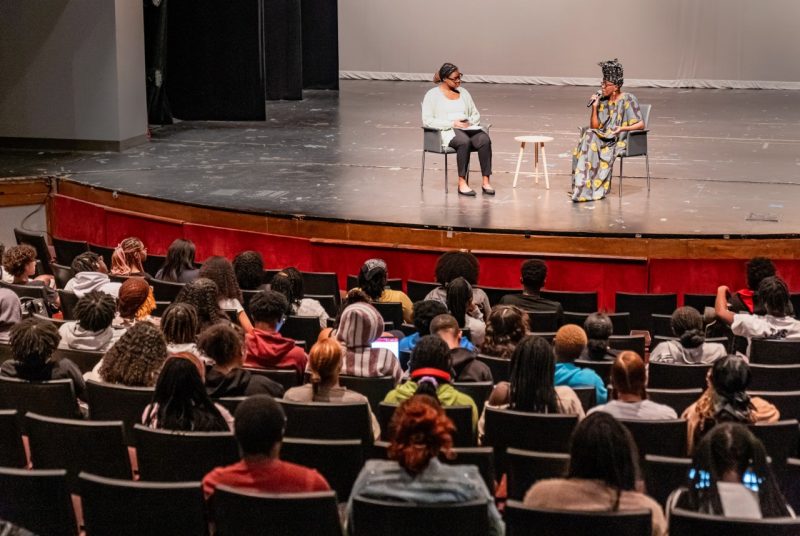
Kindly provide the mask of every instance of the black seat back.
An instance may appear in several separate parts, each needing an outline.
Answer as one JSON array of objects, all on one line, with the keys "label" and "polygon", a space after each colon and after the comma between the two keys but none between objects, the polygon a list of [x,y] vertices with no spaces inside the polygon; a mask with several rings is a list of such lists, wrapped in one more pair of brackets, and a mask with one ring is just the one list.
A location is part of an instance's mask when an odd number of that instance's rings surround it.
[{"label": "black seat back", "polygon": [[522,294],[522,288],[512,288],[496,287],[478,286],[487,296],[492,307],[499,304],[503,297],[510,294]]},{"label": "black seat back", "polygon": [[17,412],[16,410],[0,410],[0,467],[25,467],[27,463],[26,455],[22,440],[20,427]]},{"label": "black seat back", "polygon": [[590,313],[598,311],[598,295],[597,291],[589,292],[561,291],[546,290],[542,289],[539,294],[543,298],[552,300],[560,303],[564,311],[584,313]]},{"label": "black seat back", "polygon": [[485,381],[483,382],[454,382],[453,387],[458,391],[469,396],[474,401],[479,412],[481,412],[493,389],[494,383],[491,381]]},{"label": "black seat back", "polygon": [[535,332],[555,332],[559,327],[558,322],[559,320],[556,311],[526,311],[529,322],[530,331]]},{"label": "black seat back", "polygon": [[391,322],[393,326],[393,329],[400,329],[400,327],[403,323],[403,315],[402,304],[399,302],[381,302],[373,301],[372,304],[381,315],[385,322]]},{"label": "black seat back", "polygon": [[658,456],[646,455],[642,469],[644,474],[646,493],[664,507],[668,498],[674,490],[686,485],[688,480],[688,475],[692,462],[691,458]]},{"label": "black seat back", "polygon": [[89,251],[89,247],[88,242],[84,241],[73,240],[51,237],[52,244],[55,251],[55,255],[58,263],[69,268],[74,258],[83,253]]},{"label": "black seat back", "polygon": [[184,288],[185,284],[181,283],[165,281],[153,278],[149,280],[156,301],[164,301],[173,302],[180,291]]},{"label": "black seat back", "polygon": [[597,360],[579,359],[575,361],[575,365],[581,368],[587,368],[593,370],[603,381],[606,385],[610,383],[610,374],[613,363],[611,360]]},{"label": "black seat back", "polygon": [[[402,279],[398,278],[392,279],[386,279],[386,286],[393,290],[403,291]],[[359,286],[358,279],[358,275],[347,275],[346,286],[348,291]]]},{"label": "black seat back", "polygon": [[67,485],[67,474],[65,470],[31,470],[0,467],[0,519],[13,523],[36,534],[60,536],[74,536],[77,532],[77,526]]},{"label": "black seat back", "polygon": [[641,458],[647,454],[673,457],[682,457],[686,455],[687,443],[687,430],[686,421],[682,419],[672,419],[668,420],[621,420],[620,422],[626,426],[631,433],[636,443]]},{"label": "black seat back", "polygon": [[762,391],[748,390],[748,394],[752,396],[757,396],[766,400],[776,406],[779,410],[781,419],[796,419],[800,420],[800,391],[788,391],[780,392]]},{"label": "black seat back", "polygon": [[429,293],[440,286],[437,282],[427,282],[412,280],[408,279],[406,285],[408,298],[413,302],[424,300]]},{"label": "black seat back", "polygon": [[[472,410],[471,406],[444,406],[445,413],[450,419],[456,427],[456,431],[452,434],[454,447],[468,447],[475,446],[475,439],[472,421]],[[381,427],[383,439],[388,441],[391,419],[398,405],[385,402],[380,402],[378,409],[377,418]]]},{"label": "black seat back", "polygon": [[301,272],[303,283],[304,294],[319,295],[333,295],[336,300],[337,307],[341,305],[338,278],[336,272]]},{"label": "black seat back", "polygon": [[57,348],[54,353],[54,356],[60,359],[67,359],[76,364],[82,373],[86,373],[91,371],[103,357],[105,352],[85,350],[80,350],[61,348]]},{"label": "black seat back", "polygon": [[360,440],[366,445],[371,445],[373,441],[373,435],[368,403],[333,403],[311,402],[307,403],[279,400],[285,412],[287,421],[285,433],[285,437],[289,437],[313,439],[353,439]]},{"label": "black seat back", "polygon": [[305,352],[309,351],[311,347],[317,340],[321,329],[318,316],[303,316],[291,315],[287,317],[285,322],[281,328],[280,332],[284,337],[300,341],[305,341]]},{"label": "black seat back", "polygon": [[621,351],[628,350],[636,352],[640,357],[645,358],[646,340],[643,335],[612,335],[608,342],[610,348]]},{"label": "black seat back", "polygon": [[768,365],[764,364],[750,363],[751,379],[749,390],[756,391],[768,391],[772,392],[785,391],[795,391],[800,385],[800,364],[794,365]]},{"label": "black seat back", "polygon": [[33,247],[36,251],[37,260],[41,262],[43,270],[45,274],[53,274],[52,269],[50,265],[51,257],[50,251],[43,232],[28,231],[18,228],[14,228],[14,234],[18,245],[27,244]]},{"label": "black seat back", "polygon": [[64,288],[68,282],[74,275],[73,271],[71,267],[67,265],[63,265],[55,263],[51,263],[51,268],[53,269],[53,273],[56,283],[57,288]]},{"label": "black seat back", "polygon": [[46,303],[47,296],[44,285],[39,285],[17,284],[0,281],[0,287],[10,289],[22,300],[23,298],[38,299],[44,300]]},{"label": "black seat back", "polygon": [[491,372],[493,380],[496,384],[502,381],[508,381],[510,376],[510,359],[478,354],[477,359],[488,366]]},{"label": "black seat back", "polygon": [[655,336],[656,335],[660,336],[673,337],[674,334],[671,323],[672,318],[671,315],[654,313],[651,316],[653,331],[651,335]]},{"label": "black seat back", "polygon": [[679,417],[683,413],[685,409],[698,400],[703,393],[703,389],[698,388],[694,389],[660,389],[648,388],[647,392],[650,400],[657,403],[666,405],[674,409]]},{"label": "black seat back", "polygon": [[773,469],[776,473],[780,473],[781,469],[789,457],[793,457],[797,455],[798,450],[799,432],[797,419],[788,419],[770,423],[762,423],[750,424],[748,427],[753,434],[763,443],[769,457],[771,458]]},{"label": "black seat back", "polygon": [[329,439],[325,440],[287,437],[283,440],[281,448],[281,459],[315,469],[322,475],[336,492],[339,497],[349,497],[354,483],[364,464],[364,451],[361,441],[357,439],[335,440]]},{"label": "black seat back", "polygon": [[507,480],[508,498],[521,501],[526,493],[535,482],[544,479],[565,477],[570,458],[569,453],[540,452],[509,448],[506,453],[507,467]]},{"label": "black seat back", "polygon": [[670,514],[670,534],[676,536],[691,535],[714,536],[726,536],[730,535],[743,536],[795,536],[800,533],[800,519],[790,518],[782,518],[750,519],[732,518],[687,511],[676,507]]},{"label": "black seat back", "polygon": [[75,320],[74,310],[79,298],[72,292],[61,289],[58,289],[57,292],[59,296],[60,306],[64,320]]},{"label": "black seat back", "polygon": [[320,295],[304,294],[304,298],[313,299],[320,303],[320,304],[325,311],[329,317],[329,320],[333,319],[337,316],[338,312],[338,308],[337,301],[336,297],[332,295]]},{"label": "black seat back", "polygon": [[297,372],[294,368],[280,369],[267,369],[244,367],[244,370],[248,371],[252,374],[264,376],[282,385],[285,391],[286,390],[299,385],[300,381],[298,377]]},{"label": "black seat back", "polygon": [[706,307],[714,308],[716,296],[715,294],[688,294],[687,292],[684,296],[684,305],[692,307],[698,311],[702,316]]},{"label": "black seat back", "polygon": [[[43,382],[31,382],[10,378],[0,377],[0,409],[17,409],[19,418],[29,411],[42,415],[64,418],[79,418],[80,415],[72,381],[68,379],[62,379]],[[24,432],[24,421],[20,420],[20,423]]]},{"label": "black seat back", "polygon": [[650,362],[648,366],[648,388],[667,389],[705,389],[706,385],[706,376],[712,365],[691,365]]},{"label": "black seat back", "polygon": [[394,377],[390,376],[378,377],[364,377],[341,375],[339,378],[340,385],[350,390],[365,396],[369,401],[371,410],[376,413],[378,405],[384,400],[387,393],[393,389],[395,385]]},{"label": "black seat back", "polygon": [[457,503],[443,503],[425,504],[375,500],[356,496],[353,501],[352,524],[349,528],[351,536],[363,536],[380,534],[386,536],[412,536],[451,534],[462,536],[484,536],[489,533],[488,524],[487,504],[485,500],[481,500]]},{"label": "black seat back", "polygon": [[587,512],[583,511],[549,510],[525,507],[519,501],[509,500],[506,506],[505,515],[507,536],[518,536],[531,534],[531,527],[536,527],[535,535],[540,536],[592,536],[602,534],[620,536],[651,536],[652,515],[650,510]]},{"label": "black seat back", "polygon": [[651,315],[654,313],[671,315],[677,307],[677,294],[672,293],[660,294],[651,294],[616,292],[615,295],[616,302],[615,311],[620,312],[627,312],[631,313],[631,329],[646,330],[653,334],[653,327]]},{"label": "black seat back", "polygon": [[756,364],[785,365],[796,364],[800,364],[800,340],[782,340],[760,339],[752,339],[750,349],[750,362]]},{"label": "black seat back", "polygon": [[132,431],[135,424],[141,423],[143,412],[152,399],[155,389],[146,387],[134,387],[98,382],[89,379],[86,383],[87,389],[87,397],[89,404],[89,419],[101,421],[118,420],[123,422],[125,432],[126,444],[133,445],[134,441]]},{"label": "black seat back", "polygon": [[491,407],[485,407],[485,435],[484,444],[490,445],[498,449],[515,448],[547,452],[567,452],[569,439],[577,423],[577,415],[529,413]]},{"label": "black seat back", "polygon": [[578,397],[581,402],[582,407],[585,412],[587,412],[596,405],[596,388],[593,386],[574,386],[572,389]]}]

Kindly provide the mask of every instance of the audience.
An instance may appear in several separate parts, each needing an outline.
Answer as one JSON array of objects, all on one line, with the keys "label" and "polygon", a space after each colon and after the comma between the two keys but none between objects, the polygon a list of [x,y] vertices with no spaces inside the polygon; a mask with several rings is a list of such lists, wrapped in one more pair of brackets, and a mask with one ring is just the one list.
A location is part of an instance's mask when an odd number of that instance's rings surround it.
[{"label": "audience", "polygon": [[490,535],[499,536],[504,534],[505,528],[494,501],[476,466],[470,465],[446,465],[439,460],[440,455],[451,460],[454,456],[452,450],[454,426],[434,397],[422,395],[416,395],[403,402],[395,411],[390,423],[390,442],[388,453],[390,460],[368,460],[354,484],[347,506],[347,518],[348,528],[352,533],[355,521],[352,516],[353,498],[358,497],[381,500],[421,503],[459,503],[478,500],[486,500]]},{"label": "audience", "polygon": [[154,385],[163,364],[167,357],[166,341],[157,327],[148,322],[138,322],[128,329],[97,364],[92,371],[86,374],[86,379],[130,386],[149,387]]},{"label": "audience", "polygon": [[191,304],[175,302],[168,306],[161,317],[160,328],[166,341],[168,354],[175,354],[183,352],[188,352],[199,357],[207,365],[213,365],[214,361],[199,350],[196,343],[198,330],[198,320],[196,310]]},{"label": "audience", "polygon": [[466,328],[470,330],[471,340],[476,346],[480,347],[484,343],[486,326],[483,321],[472,315],[475,313],[476,308],[473,298],[473,289],[466,279],[459,277],[449,283],[446,295],[446,304],[450,313],[457,319],[460,328]]},{"label": "audience", "polygon": [[[413,308],[413,322],[416,332],[403,338],[399,341],[399,351],[405,351],[410,352],[414,348],[420,337],[431,334],[430,329],[430,324],[435,317],[439,315],[448,313],[447,306],[442,302],[435,300],[422,300],[414,303]],[[475,347],[466,337],[462,336],[459,341],[459,345],[464,348],[471,351],[476,351]]]},{"label": "audience", "polygon": [[359,270],[358,279],[359,288],[365,292],[371,298],[373,302],[398,302],[401,304],[403,313],[403,321],[406,323],[411,323],[413,318],[413,306],[411,301],[406,294],[401,291],[393,290],[387,286],[388,274],[388,270],[385,260],[374,258],[366,261]]},{"label": "audience", "polygon": [[485,355],[504,358],[508,359],[521,339],[529,332],[529,321],[527,313],[518,307],[506,305],[500,305],[493,308],[486,321],[486,334],[484,342],[480,348],[480,352]]},{"label": "audience", "polygon": [[77,365],[68,359],[64,358],[58,358],[54,353],[58,346],[60,338],[58,331],[54,324],[47,321],[34,318],[27,318],[12,326],[10,333],[11,359],[0,364],[0,376],[10,377],[33,382],[38,382],[62,379],[71,379],[76,395],[81,400],[86,400],[84,380]]},{"label": "audience", "polygon": [[583,511],[605,511],[650,510],[652,514],[652,536],[667,535],[667,525],[661,506],[651,498],[638,490],[637,481],[640,474],[637,448],[629,431],[608,413],[599,412],[587,416],[574,430],[570,443],[570,459],[566,478],[547,479],[536,482],[526,494],[523,502],[525,506],[536,508]]},{"label": "audience", "polygon": [[225,257],[219,256],[212,256],[207,259],[201,268],[199,273],[200,277],[212,280],[217,285],[217,301],[221,309],[234,310],[236,314],[239,323],[246,333],[250,333],[254,329],[242,305],[243,297],[235,276],[232,265]]},{"label": "audience", "polygon": [[601,378],[592,369],[576,367],[574,361],[581,356],[587,344],[587,337],[583,330],[575,324],[568,324],[561,327],[557,332],[554,339],[554,351],[557,361],[555,368],[555,384],[559,386],[565,385],[570,387],[585,386],[594,386],[596,391],[596,404],[605,404],[608,398],[606,386]]},{"label": "audience", "polygon": [[22,318],[21,305],[19,298],[12,290],[5,288],[0,288],[0,344],[9,344],[10,332],[14,325],[20,322]]},{"label": "audience", "polygon": [[751,375],[749,365],[739,356],[727,356],[714,362],[707,378],[707,388],[700,398],[683,412],[681,418],[686,419],[688,427],[688,452],[693,452],[694,447],[703,435],[717,423],[730,421],[743,423],[776,422],[780,417],[780,412],[774,405],[758,397],[750,397],[746,391],[750,383]]},{"label": "audience", "polygon": [[213,365],[206,373],[205,384],[209,395],[213,398],[249,396],[259,394],[267,394],[277,397],[283,396],[284,390],[281,384],[265,376],[255,374],[243,369],[244,357],[244,336],[242,330],[236,326],[219,323],[208,328],[200,334],[198,342],[198,349],[203,355],[208,356]]},{"label": "audience", "polygon": [[447,344],[450,351],[451,364],[456,382],[480,382],[493,380],[490,368],[477,359],[477,354],[461,346],[462,333],[455,318],[449,314],[439,314],[430,323],[430,333],[439,337]]},{"label": "audience", "polygon": [[250,313],[255,325],[252,331],[246,335],[245,343],[246,353],[246,365],[259,368],[282,368],[294,369],[298,375],[298,379],[302,379],[308,358],[303,349],[295,345],[295,341],[282,336],[279,331],[285,321],[289,306],[288,302],[282,294],[274,291],[259,291],[250,301],[249,305]]},{"label": "audience", "polygon": [[[448,251],[441,255],[437,261],[435,268],[435,280],[441,285],[427,294],[424,300],[436,300],[443,303],[447,303],[447,288],[452,281],[461,276],[473,287],[477,284],[479,273],[479,263],[477,258],[471,253],[464,251]],[[479,288],[473,288],[473,300],[477,307],[471,311],[475,318],[481,320],[489,315],[491,311],[491,304],[485,292]]]},{"label": "audience", "polygon": [[730,422],[717,425],[700,441],[695,452],[686,489],[675,490],[667,502],[667,512],[676,507],[692,511],[720,516],[750,519],[785,517],[794,517],[778,487],[776,478],[772,471],[764,446],[745,425]]},{"label": "audience", "polygon": [[726,347],[719,343],[711,343],[705,342],[705,333],[703,327],[703,319],[697,310],[692,307],[685,306],[677,309],[673,312],[671,319],[672,331],[679,339],[665,341],[656,346],[650,355],[650,362],[658,362],[682,364],[706,364],[711,363],[727,355]]},{"label": "audience", "polygon": [[471,397],[455,389],[452,384],[450,360],[450,351],[446,343],[438,337],[433,335],[428,335],[421,338],[413,350],[409,364],[409,380],[389,392],[384,399],[386,403],[397,404],[419,394],[425,394],[437,399],[443,406],[472,406],[473,428],[477,425],[478,411],[474,401]]},{"label": "audience", "polygon": [[340,374],[363,377],[392,376],[397,383],[401,380],[402,372],[398,358],[386,348],[372,348],[371,344],[383,334],[384,319],[372,305],[363,302],[350,305],[342,312],[338,328],[331,334],[340,342],[345,352]]},{"label": "audience", "polygon": [[599,411],[607,413],[618,419],[625,420],[658,420],[677,419],[678,417],[674,409],[668,406],[647,400],[647,374],[644,362],[636,352],[630,351],[623,351],[614,362],[611,369],[611,383],[613,387],[613,399],[606,404],[594,407],[588,412],[591,414]]},{"label": "audience", "polygon": [[108,269],[102,256],[93,252],[87,251],[76,256],[71,263],[71,267],[74,275],[65,285],[64,290],[72,292],[79,298],[92,291],[100,291],[111,295],[116,298],[119,294],[120,287],[120,283],[111,281],[108,275]]},{"label": "audience", "polygon": [[173,303],[183,303],[188,304],[194,307],[197,315],[198,324],[197,328],[198,332],[202,331],[208,327],[217,323],[229,323],[229,320],[218,304],[217,297],[217,286],[212,280],[205,278],[198,278],[190,283],[186,284],[179,292]]},{"label": "audience", "polygon": [[147,277],[143,264],[147,257],[147,250],[142,241],[135,237],[130,237],[121,241],[114,250],[111,259],[112,263],[111,274],[122,276],[134,276]]},{"label": "audience", "polygon": [[167,251],[165,262],[159,270],[155,273],[155,278],[163,281],[179,283],[188,283],[196,279],[199,275],[199,270],[195,265],[195,245],[191,240],[179,238],[172,242]]},{"label": "audience", "polygon": [[[331,337],[318,342],[310,349],[308,369],[310,376],[310,382],[303,385],[291,388],[285,393],[284,399],[297,402],[357,403],[361,402],[369,404],[368,399],[361,394],[348,390],[339,384],[339,377],[342,361],[342,349],[340,344]],[[370,409],[369,414],[375,440],[379,440],[381,432],[379,423]]]},{"label": "audience", "polygon": [[280,405],[268,395],[255,395],[242,402],[235,410],[234,433],[242,455],[241,461],[229,466],[216,468],[205,476],[202,483],[205,496],[209,500],[219,485],[266,493],[300,493],[326,491],[330,489],[326,480],[315,470],[280,460],[279,454],[286,423],[286,418]]},{"label": "audience", "polygon": [[36,250],[28,244],[22,244],[6,249],[2,256],[2,263],[4,268],[13,278],[13,284],[37,286],[44,289],[45,304],[50,315],[59,311],[59,297],[55,289],[55,281],[52,275],[43,275],[33,278],[36,271]]},{"label": "audience", "polygon": [[113,296],[99,291],[91,291],[78,300],[73,311],[76,321],[65,322],[59,329],[61,339],[59,347],[77,350],[99,351],[106,352],[124,334],[125,330],[121,328],[114,328],[112,324],[114,320],[116,311],[116,302]]},{"label": "audience", "polygon": [[760,315],[762,316],[767,314],[763,304],[760,300],[757,291],[762,280],[768,277],[776,276],[776,268],[770,259],[763,257],[755,257],[746,263],[746,279],[747,287],[739,290],[731,294],[730,299],[729,310],[734,313],[746,313]]},{"label": "audience", "polygon": [[300,316],[309,316],[318,317],[321,329],[326,329],[329,316],[323,306],[315,299],[304,297],[304,292],[302,274],[295,268],[289,267],[274,275],[270,285],[271,290],[279,292],[285,296],[290,305],[290,314]]},{"label": "audience", "polygon": [[613,324],[610,318],[607,314],[600,312],[590,313],[584,322],[584,329],[587,336],[587,346],[581,355],[581,359],[593,360],[598,361],[609,360],[614,361],[620,352],[609,347],[609,340],[613,333]]},{"label": "audience", "polygon": [[117,302],[117,314],[114,320],[114,327],[122,329],[128,329],[135,324],[139,322],[144,321],[156,324],[160,321],[150,315],[157,308],[152,289],[146,279],[142,277],[128,277],[119,289],[119,296]]},{"label": "audience", "polygon": [[264,282],[264,266],[263,259],[260,253],[256,251],[249,250],[241,252],[234,257],[232,264],[237,281],[241,290],[257,290],[266,289]]},{"label": "audience", "polygon": [[154,429],[195,432],[209,432],[233,430],[233,418],[224,407],[213,402],[206,392],[203,379],[204,365],[197,357],[189,353],[181,353],[170,356],[166,361],[158,377],[151,403],[145,409],[142,416],[142,424]]},{"label": "audience", "polygon": [[509,294],[501,298],[500,305],[515,305],[526,311],[556,312],[557,318],[557,326],[563,325],[563,309],[560,303],[552,300],[545,299],[540,296],[540,290],[545,285],[547,274],[547,266],[543,261],[536,259],[530,259],[521,264],[521,281],[523,288],[522,294]]}]

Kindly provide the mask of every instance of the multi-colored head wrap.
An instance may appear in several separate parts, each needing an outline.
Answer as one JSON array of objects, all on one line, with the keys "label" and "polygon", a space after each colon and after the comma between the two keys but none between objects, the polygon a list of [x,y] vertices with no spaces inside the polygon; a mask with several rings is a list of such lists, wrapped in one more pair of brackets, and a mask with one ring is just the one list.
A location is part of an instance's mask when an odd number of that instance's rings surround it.
[{"label": "multi-colored head wrap", "polygon": [[601,67],[604,81],[607,81],[613,84],[621,87],[624,82],[624,73],[622,65],[619,62],[617,58],[613,59],[614,60],[605,61],[598,63]]}]

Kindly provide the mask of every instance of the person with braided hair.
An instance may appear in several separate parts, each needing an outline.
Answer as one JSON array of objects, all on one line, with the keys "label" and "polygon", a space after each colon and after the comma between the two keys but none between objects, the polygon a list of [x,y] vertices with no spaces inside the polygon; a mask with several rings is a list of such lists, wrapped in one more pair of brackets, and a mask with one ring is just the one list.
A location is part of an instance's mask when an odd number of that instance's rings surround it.
[{"label": "person with braided hair", "polygon": [[242,305],[243,299],[242,293],[235,276],[232,264],[227,258],[220,256],[212,256],[205,261],[199,272],[201,278],[207,278],[212,280],[217,286],[217,299],[220,309],[234,310],[239,324],[247,334],[253,332],[253,326]]},{"label": "person with braided hair", "polygon": [[516,346],[529,331],[527,313],[518,307],[511,305],[499,305],[494,308],[487,319],[484,343],[480,346],[480,352],[485,355],[504,358],[510,358]]},{"label": "person with braided hair", "polygon": [[655,362],[682,364],[709,364],[727,355],[727,350],[723,344],[705,342],[705,333],[703,327],[703,320],[699,312],[692,307],[685,306],[677,309],[673,312],[671,319],[671,327],[678,339],[665,341],[661,343],[651,352],[650,361]]},{"label": "person with braided hair", "polygon": [[108,270],[102,256],[94,252],[87,251],[76,256],[72,261],[71,265],[74,275],[65,285],[64,290],[72,292],[79,298],[89,292],[96,290],[109,294],[116,298],[119,294],[121,283],[109,281]]},{"label": "person with braided hair", "polygon": [[168,353],[173,354],[187,352],[197,356],[208,366],[214,365],[214,361],[198,349],[197,341],[198,337],[198,319],[195,307],[188,303],[177,302],[169,305],[161,316],[160,328],[166,340]]},{"label": "person with braided hair", "polygon": [[114,250],[111,259],[112,263],[111,272],[112,275],[130,276],[138,276],[147,277],[143,264],[147,257],[147,249],[141,240],[135,237],[128,237],[121,241]]},{"label": "person with braided hair", "polygon": [[474,312],[477,308],[473,299],[473,292],[472,287],[466,279],[462,277],[457,277],[447,286],[446,303],[449,311],[457,320],[460,328],[466,328],[470,330],[471,340],[475,346],[479,347],[484,343],[486,327],[485,323],[474,316]]},{"label": "person with braided hair", "polygon": [[128,277],[120,287],[117,303],[117,313],[114,323],[115,327],[125,329],[140,321],[147,321],[156,324],[160,321],[150,315],[155,310],[156,306],[152,288],[145,278],[141,277]]},{"label": "person with braided hair", "polygon": [[75,321],[66,322],[58,329],[61,337],[59,348],[95,351],[107,351],[125,332],[125,328],[116,328],[112,326],[116,311],[116,302],[113,296],[100,291],[91,291],[79,299],[74,309]]},{"label": "person with braided hair", "polygon": [[627,149],[627,136],[625,132],[644,129],[645,125],[638,101],[632,94],[622,91],[623,81],[623,66],[615,59],[599,63],[603,76],[600,90],[591,97],[591,111],[589,128],[584,129],[577,147],[573,150],[572,169],[572,188],[569,194],[573,202],[585,202],[603,199],[610,189],[614,162],[617,156],[625,154]]},{"label": "person with braided hair", "polygon": [[313,316],[319,319],[321,329],[326,329],[329,316],[318,300],[304,296],[304,292],[302,275],[300,271],[293,267],[287,267],[274,275],[270,284],[270,289],[279,292],[285,296],[290,305],[290,314],[300,316]]}]

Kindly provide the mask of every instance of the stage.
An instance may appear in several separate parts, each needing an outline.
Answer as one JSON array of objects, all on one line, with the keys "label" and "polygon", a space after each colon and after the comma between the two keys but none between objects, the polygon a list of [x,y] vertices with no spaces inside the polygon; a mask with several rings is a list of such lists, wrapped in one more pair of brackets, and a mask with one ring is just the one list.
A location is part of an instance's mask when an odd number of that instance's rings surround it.
[{"label": "stage", "polygon": [[[464,198],[456,194],[455,156],[450,156],[450,193],[443,192],[443,156],[427,154],[424,192],[420,190],[421,139],[420,102],[430,84],[410,82],[342,81],[340,92],[306,91],[303,102],[268,102],[266,123],[188,122],[153,129],[149,144],[120,153],[0,151],[0,177],[56,176],[85,186],[193,206],[271,217],[482,233],[577,236],[679,238],[796,237],[800,224],[800,91],[631,89],[641,103],[652,104],[649,144],[652,190],[647,193],[643,158],[627,159],[621,198],[616,175],[609,198],[593,203],[573,204],[569,198],[571,152],[578,138],[577,129],[589,120],[585,104],[593,88],[573,87],[467,84],[485,121],[492,122],[495,197]],[[545,189],[543,177],[534,185],[530,152],[526,152],[518,188],[511,188],[519,147],[513,136],[524,134],[543,134],[555,139],[546,146],[551,188]],[[477,155],[473,155],[473,174],[478,182]]]}]

